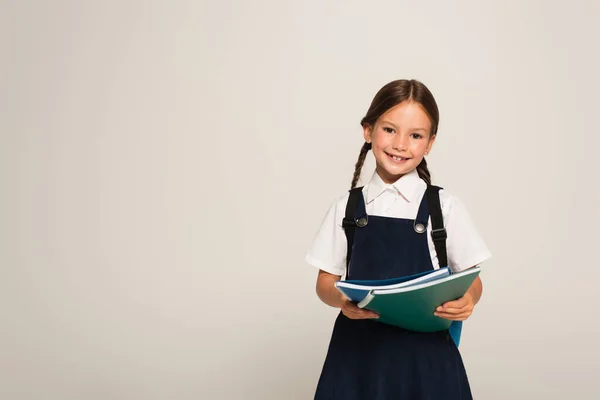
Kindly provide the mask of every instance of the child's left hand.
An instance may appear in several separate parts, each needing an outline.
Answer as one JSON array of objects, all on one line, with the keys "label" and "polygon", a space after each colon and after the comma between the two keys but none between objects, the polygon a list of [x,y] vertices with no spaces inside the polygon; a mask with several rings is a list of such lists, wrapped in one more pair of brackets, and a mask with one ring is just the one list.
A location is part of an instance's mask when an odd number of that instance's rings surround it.
[{"label": "child's left hand", "polygon": [[444,303],[443,305],[438,307],[434,313],[434,315],[443,318],[455,321],[463,321],[467,319],[471,315],[474,308],[474,302],[472,296],[468,291],[464,296],[456,300]]}]

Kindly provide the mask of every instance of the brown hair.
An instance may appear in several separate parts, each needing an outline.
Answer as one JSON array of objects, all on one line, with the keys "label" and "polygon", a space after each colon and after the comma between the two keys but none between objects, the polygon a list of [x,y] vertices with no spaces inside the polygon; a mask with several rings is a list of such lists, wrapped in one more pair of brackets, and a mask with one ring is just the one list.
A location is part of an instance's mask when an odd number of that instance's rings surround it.
[{"label": "brown hair", "polygon": [[[395,80],[385,85],[376,93],[366,114],[361,121],[361,126],[374,126],[380,116],[396,105],[408,100],[418,103],[422,106],[428,115],[431,121],[431,128],[430,137],[437,134],[439,122],[439,111],[435,100],[432,94],[424,84],[416,80]],[[351,185],[351,188],[355,188],[360,177],[361,171],[363,165],[367,154],[371,147],[370,143],[365,142],[362,147],[357,161],[355,165],[355,169]],[[421,162],[417,167],[417,171],[420,177],[429,184],[431,184],[431,176],[424,157]]]}]

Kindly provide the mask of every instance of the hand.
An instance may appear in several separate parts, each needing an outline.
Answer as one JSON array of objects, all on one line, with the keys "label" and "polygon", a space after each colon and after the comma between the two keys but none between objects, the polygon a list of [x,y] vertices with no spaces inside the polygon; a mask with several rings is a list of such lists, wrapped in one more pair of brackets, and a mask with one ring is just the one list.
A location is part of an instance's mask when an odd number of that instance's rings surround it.
[{"label": "hand", "polygon": [[379,316],[378,314],[372,311],[360,308],[354,303],[349,300],[344,296],[342,296],[342,301],[341,310],[343,314],[347,317],[351,319],[367,319],[378,318]]},{"label": "hand", "polygon": [[463,321],[470,317],[473,311],[474,307],[474,302],[472,296],[468,291],[464,296],[456,300],[445,303],[437,308],[433,315],[450,320],[457,321]]}]

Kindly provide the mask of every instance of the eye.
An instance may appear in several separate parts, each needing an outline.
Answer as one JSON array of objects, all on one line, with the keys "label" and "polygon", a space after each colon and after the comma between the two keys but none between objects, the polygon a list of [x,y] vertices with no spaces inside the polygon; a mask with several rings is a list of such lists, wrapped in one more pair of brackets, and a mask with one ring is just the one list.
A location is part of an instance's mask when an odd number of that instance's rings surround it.
[{"label": "eye", "polygon": [[384,127],[383,130],[388,133],[394,133],[394,129],[390,127]]},{"label": "eye", "polygon": [[415,139],[420,139],[424,137],[421,134],[417,133],[412,133],[411,136],[412,137]]}]

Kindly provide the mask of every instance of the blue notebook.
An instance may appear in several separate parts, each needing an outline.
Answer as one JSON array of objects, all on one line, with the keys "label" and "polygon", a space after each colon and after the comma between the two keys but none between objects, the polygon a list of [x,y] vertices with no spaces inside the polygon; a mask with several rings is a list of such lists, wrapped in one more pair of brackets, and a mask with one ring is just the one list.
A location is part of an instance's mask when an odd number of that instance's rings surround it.
[{"label": "blue notebook", "polygon": [[350,300],[356,303],[360,303],[373,289],[393,289],[410,286],[427,282],[449,276],[451,273],[450,268],[446,267],[435,270],[427,271],[403,277],[380,280],[351,280],[337,281],[335,285],[338,290],[342,293]]},{"label": "blue notebook", "polygon": [[[453,274],[449,267],[445,267],[435,270],[427,271],[407,276],[381,280],[349,280],[339,281],[335,283],[336,288],[350,300],[355,303],[361,303],[375,290],[390,290],[411,287],[409,286],[420,285],[448,277]],[[451,336],[457,347],[459,347],[462,330],[463,321],[452,321],[448,329]]]}]

